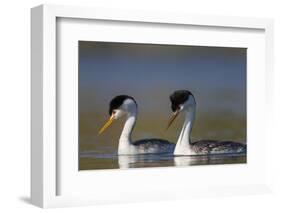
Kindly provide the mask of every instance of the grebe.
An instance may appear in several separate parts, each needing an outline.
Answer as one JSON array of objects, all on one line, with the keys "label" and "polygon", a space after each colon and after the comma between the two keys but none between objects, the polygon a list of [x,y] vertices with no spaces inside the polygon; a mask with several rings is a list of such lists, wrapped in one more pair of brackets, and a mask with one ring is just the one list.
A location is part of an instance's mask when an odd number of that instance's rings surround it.
[{"label": "grebe", "polygon": [[195,142],[191,142],[190,136],[195,118],[196,103],[193,95],[190,91],[186,90],[179,90],[170,95],[171,107],[173,114],[168,124],[167,130],[181,111],[185,114],[185,120],[179,137],[174,151],[174,155],[198,155],[215,154],[238,153],[245,154],[247,149],[246,145],[241,143],[229,141],[202,140]]},{"label": "grebe", "polygon": [[137,104],[134,98],[126,95],[119,95],[112,99],[110,103],[109,113],[110,117],[103,127],[100,129],[99,134],[103,132],[116,120],[126,115],[126,121],[119,140],[118,153],[119,155],[138,154],[164,153],[173,153],[175,146],[176,145],[168,141],[161,139],[146,139],[140,140],[133,142],[131,140],[131,134],[135,125],[137,117]]}]

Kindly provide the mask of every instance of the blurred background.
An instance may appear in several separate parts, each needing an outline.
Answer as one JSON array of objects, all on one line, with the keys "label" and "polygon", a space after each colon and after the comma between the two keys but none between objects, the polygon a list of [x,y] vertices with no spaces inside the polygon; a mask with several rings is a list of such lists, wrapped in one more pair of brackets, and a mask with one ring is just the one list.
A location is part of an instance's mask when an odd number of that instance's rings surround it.
[{"label": "blurred background", "polygon": [[113,152],[117,150],[119,137],[125,120],[118,120],[103,135],[98,135],[99,130],[109,117],[108,113],[110,100],[117,95],[124,94],[133,96],[137,102],[139,111],[138,118],[133,134],[133,140],[148,138],[161,138],[176,142],[182,126],[183,117],[178,118],[168,131],[164,131],[171,113],[169,96],[174,90],[183,89],[189,90],[194,94],[197,104],[196,119],[192,133],[192,140],[208,139],[223,140],[232,140],[246,143],[246,48],[230,48],[169,45],[141,44],[95,42],[79,41],[79,145],[80,151],[93,150],[103,153]]}]

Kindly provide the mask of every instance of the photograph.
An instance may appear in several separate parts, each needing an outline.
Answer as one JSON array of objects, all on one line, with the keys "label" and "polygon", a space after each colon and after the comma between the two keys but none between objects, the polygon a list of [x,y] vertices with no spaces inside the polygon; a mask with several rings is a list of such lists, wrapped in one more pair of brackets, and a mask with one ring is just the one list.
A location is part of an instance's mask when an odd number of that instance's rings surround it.
[{"label": "photograph", "polygon": [[78,123],[79,170],[123,169],[140,168],[202,166],[224,164],[247,164],[247,48],[199,46],[169,44],[131,43],[91,41],[78,41],[78,74],[79,78],[78,105]]}]

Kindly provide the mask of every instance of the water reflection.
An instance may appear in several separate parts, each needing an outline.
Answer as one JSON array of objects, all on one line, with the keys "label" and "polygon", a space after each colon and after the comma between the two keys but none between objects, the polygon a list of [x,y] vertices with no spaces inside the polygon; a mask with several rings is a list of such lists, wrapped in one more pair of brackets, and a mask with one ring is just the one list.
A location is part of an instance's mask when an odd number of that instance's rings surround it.
[{"label": "water reflection", "polygon": [[91,151],[86,152],[81,152],[80,154],[79,169],[82,170],[107,169],[119,169],[139,168],[154,167],[158,167],[181,166],[179,167],[187,166],[204,165],[225,164],[229,164],[246,163],[246,155],[225,155],[197,156],[174,156],[171,154],[154,154],[132,155],[117,155],[117,153],[102,153]]},{"label": "water reflection", "polygon": [[119,168],[121,169],[134,168],[153,167],[157,167],[174,166],[173,159],[173,155],[169,154],[144,154],[142,155],[122,155],[118,156],[118,160]]},{"label": "water reflection", "polygon": [[208,155],[188,156],[175,156],[174,159],[174,166],[186,166],[201,165],[205,165],[224,164],[245,163],[246,163],[246,155],[238,154],[222,154],[218,155]]}]

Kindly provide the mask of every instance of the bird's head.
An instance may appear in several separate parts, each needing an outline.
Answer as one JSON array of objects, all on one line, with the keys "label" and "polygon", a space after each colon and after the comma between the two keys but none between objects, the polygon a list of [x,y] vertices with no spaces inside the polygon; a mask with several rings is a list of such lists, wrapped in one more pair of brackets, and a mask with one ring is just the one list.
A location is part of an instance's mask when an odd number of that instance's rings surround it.
[{"label": "bird's head", "polygon": [[137,104],[134,98],[130,96],[126,95],[120,95],[115,97],[110,101],[109,108],[109,112],[110,118],[100,130],[99,133],[100,134],[106,130],[114,121],[126,115],[133,114],[131,113],[136,113],[137,109]]},{"label": "bird's head", "polygon": [[173,113],[169,121],[167,128],[168,129],[171,125],[177,116],[183,111],[193,110],[196,106],[195,98],[191,92],[187,90],[177,90],[170,95],[171,107]]}]

